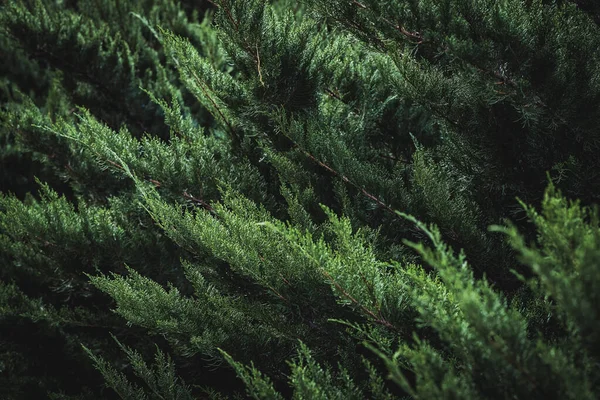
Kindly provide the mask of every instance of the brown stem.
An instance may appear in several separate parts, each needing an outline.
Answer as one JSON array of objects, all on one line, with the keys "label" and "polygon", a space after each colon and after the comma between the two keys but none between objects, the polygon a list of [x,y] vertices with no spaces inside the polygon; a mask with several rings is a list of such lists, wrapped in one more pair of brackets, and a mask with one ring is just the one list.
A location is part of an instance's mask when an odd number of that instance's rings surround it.
[{"label": "brown stem", "polygon": [[191,195],[186,191],[185,190],[182,194],[184,198],[186,198],[196,203],[201,205],[204,208],[210,212],[214,212],[214,210],[210,204],[203,200],[195,197]]},{"label": "brown stem", "polygon": [[259,52],[257,43],[255,46],[256,48],[256,57],[259,80],[263,87],[265,86],[265,84],[262,77],[261,68],[261,64]]},{"label": "brown stem", "polygon": [[117,168],[121,170],[124,170],[124,168],[119,164],[109,159],[105,160],[110,164]]},{"label": "brown stem", "polygon": [[236,31],[240,30],[239,29],[239,23],[234,19],[230,9],[227,1],[223,0],[221,0],[219,4],[223,6],[219,8],[222,8],[225,12],[227,14],[228,18],[232,23]]},{"label": "brown stem", "polygon": [[343,295],[353,303],[357,305],[366,313],[373,318],[375,322],[380,324],[386,327],[395,330],[399,329],[387,321],[382,317],[377,315],[369,309],[363,305],[351,295],[344,290],[339,283],[335,281],[327,271],[323,271],[323,273]]},{"label": "brown stem", "polygon": [[424,43],[422,36],[419,32],[411,32],[407,31],[404,27],[399,24],[396,24],[384,17],[382,17],[383,20],[395,29],[397,30],[405,36],[411,39],[417,39],[417,40],[416,44],[420,44]]},{"label": "brown stem", "polygon": [[[330,96],[336,99],[346,105],[348,105],[348,104],[339,94],[328,88],[325,88],[325,92]],[[360,110],[357,108],[353,108],[354,113],[358,114],[356,115],[360,114]]]},{"label": "brown stem", "polygon": [[216,111],[227,126],[232,136],[232,139],[237,142],[238,141],[237,134],[232,124],[228,120],[222,112],[212,97],[210,96],[208,87],[205,87],[205,84],[192,69],[189,69],[192,75],[201,89],[203,93],[209,100],[212,104]]},{"label": "brown stem", "polygon": [[368,7],[363,4],[355,0],[353,0],[352,3],[363,9],[368,9],[366,8]]},{"label": "brown stem", "polygon": [[396,211],[375,196],[368,192],[357,184],[348,179],[345,175],[339,173],[332,168],[326,164],[319,160],[309,152],[303,149],[297,144],[295,145],[308,157],[316,163],[330,172],[336,176],[340,177],[344,182],[348,183],[353,186],[359,190],[367,197],[375,202],[381,207],[387,211],[391,213],[396,217],[398,217]]}]

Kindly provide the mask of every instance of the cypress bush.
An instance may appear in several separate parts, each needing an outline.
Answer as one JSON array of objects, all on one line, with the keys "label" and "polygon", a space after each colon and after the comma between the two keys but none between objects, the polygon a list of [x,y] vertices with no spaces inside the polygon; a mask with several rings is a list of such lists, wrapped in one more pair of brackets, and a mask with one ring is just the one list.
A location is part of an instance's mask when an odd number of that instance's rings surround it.
[{"label": "cypress bush", "polygon": [[597,206],[600,196],[600,11],[594,2],[571,0],[217,0],[209,1],[141,0],[17,0],[0,2],[0,144],[0,399],[196,399],[200,398],[311,399],[595,399],[600,391],[600,221]]}]

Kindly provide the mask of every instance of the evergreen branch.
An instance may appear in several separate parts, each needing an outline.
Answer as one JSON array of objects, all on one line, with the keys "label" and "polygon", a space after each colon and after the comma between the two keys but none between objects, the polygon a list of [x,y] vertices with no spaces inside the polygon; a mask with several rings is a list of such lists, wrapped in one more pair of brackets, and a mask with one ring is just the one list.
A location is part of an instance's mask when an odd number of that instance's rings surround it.
[{"label": "evergreen branch", "polygon": [[208,87],[205,87],[204,80],[203,82],[193,69],[189,69],[190,72],[196,80],[201,89],[206,97],[209,99],[216,111],[227,126],[232,136],[232,138],[236,144],[240,141],[238,136],[233,126],[229,120],[225,116],[212,97],[210,96]]},{"label": "evergreen branch", "polygon": [[426,42],[422,39],[422,35],[418,32],[411,32],[407,31],[404,27],[399,24],[395,24],[391,21],[388,19],[384,17],[382,17],[382,19],[395,29],[399,31],[401,33],[408,38],[413,39],[417,39],[416,45],[417,44],[422,44]]},{"label": "evergreen branch", "polygon": [[[397,30],[405,36],[411,39],[417,39],[416,44],[420,44],[424,43],[422,36],[419,32],[409,32],[403,27],[399,24],[395,24],[391,21],[385,17],[381,17],[383,21],[384,21]],[[362,9],[368,10],[370,8],[365,5],[355,0],[352,0],[352,3]]]},{"label": "evergreen branch", "polygon": [[[46,130],[56,135],[76,142],[84,146],[99,158],[123,172],[130,177],[129,169],[122,164],[121,164],[103,156],[100,152],[96,150],[90,145],[79,139],[59,132],[48,126],[38,125],[34,125],[35,127]],[[216,215],[214,208],[207,202],[203,200],[193,196],[186,191],[183,191],[182,196],[187,199],[192,201],[200,205],[212,214]],[[152,178],[147,178],[146,180],[151,183],[157,188],[162,186],[161,182]],[[67,164],[65,168],[72,170]],[[115,157],[119,158],[114,152]]]},{"label": "evergreen branch", "polygon": [[374,287],[373,282],[369,282],[366,278],[364,274],[365,273],[360,272],[359,275],[363,284],[367,287],[367,291],[370,297],[371,297],[371,301],[376,305],[378,315],[381,315],[381,308],[378,303],[379,303],[376,296]]},{"label": "evergreen branch", "polygon": [[[328,88],[323,89],[325,90],[328,95],[336,99],[344,104],[349,106],[348,102],[345,101],[339,94]],[[360,114],[360,110],[359,109],[355,107],[353,110],[358,116]]]},{"label": "evergreen branch", "polygon": [[[118,169],[122,170],[123,171],[125,170],[122,165],[109,159],[104,160]],[[95,153],[99,156],[101,154],[97,153]]]},{"label": "evergreen branch", "polygon": [[[360,186],[352,181],[344,175],[338,172],[328,165],[323,162],[319,160],[309,152],[301,147],[296,143],[294,142],[297,147],[308,157],[313,161],[331,173],[340,178],[345,182],[351,185],[360,191],[362,194],[378,204],[383,209],[397,217],[397,212],[374,195],[370,193]],[[287,137],[293,141],[289,136]]]},{"label": "evergreen branch", "polygon": [[368,308],[362,304],[344,289],[328,272],[323,270],[322,272],[330,281],[340,292],[345,297],[353,303],[358,306],[366,313],[373,318],[374,322],[382,325],[395,331],[398,331],[399,329],[389,322],[382,316],[379,310],[379,315],[376,314]]},{"label": "evergreen branch", "polygon": [[[215,212],[213,208],[210,204],[203,200],[195,197],[191,195],[186,191],[184,191],[182,195],[183,195],[183,197],[188,199],[196,203],[201,205],[204,208],[210,212],[214,214]],[[151,180],[150,181],[158,183],[159,186],[161,182]]]},{"label": "evergreen branch", "polygon": [[502,354],[503,359],[514,368],[523,374],[530,384],[535,388],[539,387],[539,384],[533,376],[521,366],[518,362],[513,359],[513,357],[509,357],[501,348],[500,344],[491,337],[490,337],[488,341],[492,347]]},{"label": "evergreen branch", "polygon": [[[477,70],[483,74],[489,75],[501,80],[499,82],[495,82],[496,85],[507,85],[511,86],[514,90],[520,90],[520,89],[516,81],[496,71],[491,70],[481,67],[473,62],[467,62]],[[535,103],[543,107],[549,113],[551,117],[555,118],[569,131],[574,134],[578,134],[575,130],[567,120],[557,114],[555,110],[551,109],[533,90],[532,93],[535,97]],[[496,91],[500,94],[507,94],[504,92]],[[529,107],[531,103],[524,105],[524,107]]]},{"label": "evergreen branch", "polygon": [[[127,103],[125,97],[121,93],[116,94],[103,82],[98,79],[87,71],[78,66],[63,58],[57,56],[45,47],[39,47],[29,52],[34,58],[46,61],[58,69],[68,69],[70,74],[93,85],[104,97],[112,100],[107,102],[107,106],[111,107],[114,111],[123,112],[130,120],[134,122],[144,131],[148,130],[144,123],[135,117]],[[22,45],[18,46],[25,51],[30,50]]]},{"label": "evergreen branch", "polygon": [[279,298],[287,303],[289,303],[289,300],[273,287],[272,286],[265,283],[265,286],[273,292]]},{"label": "evergreen branch", "polygon": [[361,3],[355,0],[352,0],[352,2],[355,6],[356,5],[360,8],[364,9],[368,9],[368,7]]},{"label": "evergreen branch", "polygon": [[216,5],[218,7],[223,9],[227,15],[228,19],[230,20],[234,27],[237,32],[239,29],[239,22],[235,20],[232,14],[231,9],[229,5],[227,0],[219,0],[219,4],[216,4],[211,1],[211,3]]}]

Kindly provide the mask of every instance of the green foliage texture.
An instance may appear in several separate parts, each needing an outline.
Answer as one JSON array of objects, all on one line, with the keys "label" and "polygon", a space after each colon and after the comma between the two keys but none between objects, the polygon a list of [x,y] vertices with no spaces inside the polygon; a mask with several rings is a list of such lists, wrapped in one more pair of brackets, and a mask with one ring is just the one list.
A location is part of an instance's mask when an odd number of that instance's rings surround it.
[{"label": "green foliage texture", "polygon": [[596,399],[600,393],[600,220],[597,205],[600,197],[600,9],[594,1],[540,0],[102,0],[0,0],[0,369],[1,399],[366,399]]}]

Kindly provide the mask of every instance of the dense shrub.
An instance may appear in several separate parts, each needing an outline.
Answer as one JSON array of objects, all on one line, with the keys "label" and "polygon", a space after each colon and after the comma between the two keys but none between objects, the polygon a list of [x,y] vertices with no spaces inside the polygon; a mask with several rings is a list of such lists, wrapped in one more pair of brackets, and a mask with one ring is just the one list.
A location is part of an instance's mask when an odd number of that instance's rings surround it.
[{"label": "dense shrub", "polygon": [[166,0],[54,1],[17,0],[0,2],[0,100],[0,184],[0,397],[10,399],[49,398],[58,399],[121,398],[125,399],[260,398],[336,399],[447,398],[596,398],[600,383],[600,294],[600,227],[596,204],[600,196],[600,36],[598,8],[591,2],[538,0],[362,0],[219,0],[200,2]]}]

